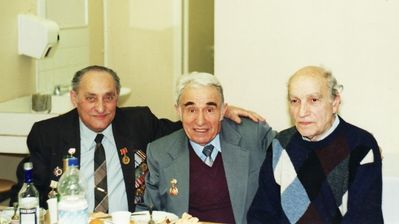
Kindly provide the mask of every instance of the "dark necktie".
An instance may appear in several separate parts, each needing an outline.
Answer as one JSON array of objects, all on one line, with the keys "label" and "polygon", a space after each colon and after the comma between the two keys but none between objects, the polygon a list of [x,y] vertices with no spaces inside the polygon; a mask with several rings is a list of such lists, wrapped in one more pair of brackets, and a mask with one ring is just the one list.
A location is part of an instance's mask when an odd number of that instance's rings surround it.
[{"label": "dark necktie", "polygon": [[206,157],[205,161],[203,162],[210,167],[212,167],[213,163],[213,159],[211,157],[212,152],[214,148],[214,146],[210,144],[210,145],[205,146],[202,152]]},{"label": "dark necktie", "polygon": [[107,183],[107,175],[106,160],[105,151],[103,146],[101,142],[104,136],[103,134],[98,134],[95,139],[96,145],[94,158],[95,184],[95,204],[94,211],[97,212],[102,212],[107,213],[108,211],[108,206]]}]

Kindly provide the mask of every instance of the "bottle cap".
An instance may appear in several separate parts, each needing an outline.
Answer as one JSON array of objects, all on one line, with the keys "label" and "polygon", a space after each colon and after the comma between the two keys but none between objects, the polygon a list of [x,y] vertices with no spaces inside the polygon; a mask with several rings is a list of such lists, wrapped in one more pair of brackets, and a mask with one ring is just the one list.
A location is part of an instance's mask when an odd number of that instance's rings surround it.
[{"label": "bottle cap", "polygon": [[30,170],[34,167],[33,166],[32,162],[25,162],[24,165],[24,170]]},{"label": "bottle cap", "polygon": [[79,164],[78,163],[78,159],[75,157],[71,157],[73,158],[69,158],[68,161],[68,165],[69,167],[73,166],[77,167]]}]

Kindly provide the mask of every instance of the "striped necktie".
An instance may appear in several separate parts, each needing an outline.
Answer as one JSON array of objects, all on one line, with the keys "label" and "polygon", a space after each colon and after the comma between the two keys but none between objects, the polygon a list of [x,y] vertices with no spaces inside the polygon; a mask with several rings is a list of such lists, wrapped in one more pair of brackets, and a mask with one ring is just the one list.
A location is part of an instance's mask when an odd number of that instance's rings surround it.
[{"label": "striped necktie", "polygon": [[210,167],[212,167],[214,161],[213,160],[211,157],[212,152],[214,148],[215,147],[211,144],[206,146],[205,146],[202,152],[206,157],[206,158],[204,162],[204,163]]},{"label": "striped necktie", "polygon": [[107,183],[107,175],[106,160],[105,151],[103,146],[101,142],[104,136],[103,134],[98,134],[95,139],[96,145],[94,157],[95,185],[95,191],[94,189],[95,197],[95,204],[94,211],[97,212],[101,212],[108,213],[108,206]]}]

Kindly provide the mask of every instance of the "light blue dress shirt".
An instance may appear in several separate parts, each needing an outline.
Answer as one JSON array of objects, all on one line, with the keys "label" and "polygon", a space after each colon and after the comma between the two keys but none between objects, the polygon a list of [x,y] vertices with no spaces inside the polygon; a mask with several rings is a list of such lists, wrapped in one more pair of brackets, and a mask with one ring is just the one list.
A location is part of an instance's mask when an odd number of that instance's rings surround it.
[{"label": "light blue dress shirt", "polygon": [[[118,153],[112,130],[112,124],[102,132],[104,136],[102,143],[105,150],[107,169],[107,186],[109,206],[109,213],[116,211],[128,211],[127,195],[122,170],[121,165],[119,160]],[[81,120],[80,123],[81,149],[80,155],[81,159],[80,166],[80,175],[86,185],[86,191],[85,195],[88,202],[88,210],[93,212],[94,206],[94,155],[96,143],[94,141],[97,134],[85,126]]]},{"label": "light blue dress shirt", "polygon": [[[220,140],[219,133],[212,141],[207,144],[207,145],[211,144],[215,147],[214,148],[211,155],[212,160],[215,161],[216,158],[218,154],[218,152],[221,152]],[[194,142],[190,140],[190,143],[198,157],[204,162],[206,158],[202,151],[205,146],[205,145],[203,146]]]}]

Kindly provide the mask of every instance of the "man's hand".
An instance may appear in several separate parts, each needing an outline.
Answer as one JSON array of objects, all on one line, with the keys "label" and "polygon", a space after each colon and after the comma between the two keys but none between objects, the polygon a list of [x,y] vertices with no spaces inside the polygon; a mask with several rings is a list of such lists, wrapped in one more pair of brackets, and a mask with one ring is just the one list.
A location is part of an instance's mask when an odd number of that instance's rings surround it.
[{"label": "man's hand", "polygon": [[265,120],[263,117],[256,113],[252,111],[246,110],[245,109],[234,106],[227,105],[226,113],[225,113],[224,117],[228,118],[239,124],[241,123],[241,119],[240,116],[242,117],[246,117],[254,121],[255,122],[264,122]]}]

